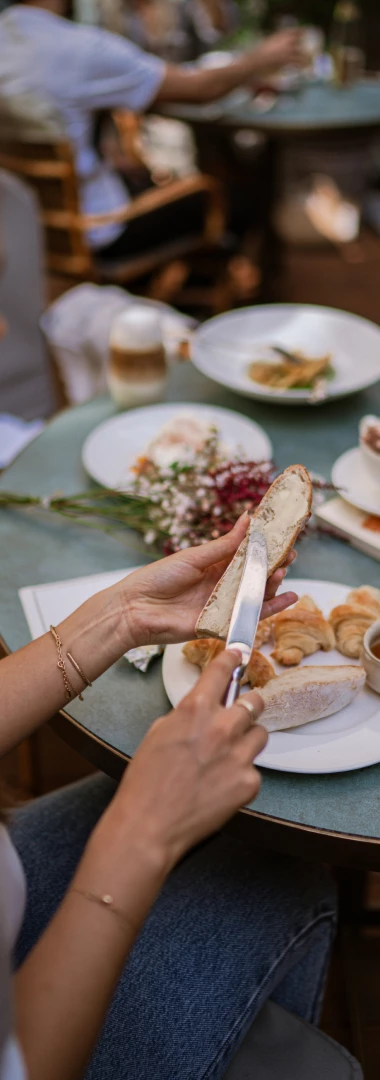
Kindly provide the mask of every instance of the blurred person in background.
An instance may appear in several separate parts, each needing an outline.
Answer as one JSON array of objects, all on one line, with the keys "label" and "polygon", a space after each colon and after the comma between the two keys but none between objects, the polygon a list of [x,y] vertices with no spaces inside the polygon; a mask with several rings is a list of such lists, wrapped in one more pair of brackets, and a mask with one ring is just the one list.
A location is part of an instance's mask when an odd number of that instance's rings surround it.
[{"label": "blurred person in background", "polygon": [[204,53],[223,45],[224,39],[238,29],[240,20],[239,8],[233,0],[180,0],[176,4],[166,0],[124,0],[124,15],[120,21],[124,35],[145,50],[160,56],[164,59],[179,62],[196,60]]},{"label": "blurred person in background", "polygon": [[165,0],[125,0],[123,5],[122,24],[122,33],[131,41],[147,52],[154,54],[167,61],[177,61],[182,59],[182,50],[181,45],[182,37],[178,14],[178,4]]},{"label": "blurred person in background", "polygon": [[[218,99],[240,85],[251,82],[268,71],[300,58],[299,34],[296,30],[286,31],[270,38],[254,49],[247,50],[226,66],[209,70],[194,69],[168,64],[159,58],[148,54],[120,36],[97,27],[77,25],[65,19],[67,0],[31,0],[27,3],[12,5],[0,15],[0,96],[15,98],[29,94],[49,100],[62,122],[73,147],[80,184],[82,208],[85,213],[94,214],[118,209],[128,201],[128,191],[120,174],[100,159],[93,145],[94,116],[98,110],[124,109],[139,112],[168,101],[204,103]],[[127,227],[115,225],[95,229],[89,236],[90,243],[101,253],[102,258],[120,259],[149,245],[150,239],[135,225],[134,234],[130,223]],[[162,211],[154,225],[156,243],[164,242],[168,235],[181,236],[184,228],[183,213],[178,212],[178,203],[175,209],[179,219],[167,221]],[[199,216],[203,209],[198,205],[186,207],[186,231],[199,228]]]},{"label": "blurred person in background", "polygon": [[205,53],[219,47],[223,47],[224,41],[239,28],[240,18],[240,12],[235,0],[181,0],[179,7],[179,18],[182,40],[182,52],[181,59],[191,61],[195,60]]}]

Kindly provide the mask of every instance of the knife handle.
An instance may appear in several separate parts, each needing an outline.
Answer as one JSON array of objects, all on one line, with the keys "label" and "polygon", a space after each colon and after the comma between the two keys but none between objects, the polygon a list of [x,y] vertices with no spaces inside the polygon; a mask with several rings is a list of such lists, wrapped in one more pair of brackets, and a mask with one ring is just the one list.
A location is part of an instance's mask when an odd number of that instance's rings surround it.
[{"label": "knife handle", "polygon": [[246,666],[244,663],[236,667],[233,672],[225,695],[223,701],[224,707],[229,707],[233,705],[240,693],[240,681],[245,672]]}]

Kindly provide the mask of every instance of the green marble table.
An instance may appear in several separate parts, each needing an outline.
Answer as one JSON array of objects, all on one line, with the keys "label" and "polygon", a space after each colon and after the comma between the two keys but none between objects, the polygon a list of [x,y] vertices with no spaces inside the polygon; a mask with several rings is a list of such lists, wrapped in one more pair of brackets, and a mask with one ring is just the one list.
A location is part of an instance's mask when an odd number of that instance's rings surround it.
[{"label": "green marble table", "polygon": [[296,90],[278,95],[272,108],[262,112],[254,99],[238,92],[209,105],[177,104],[164,105],[161,110],[166,114],[191,123],[220,123],[234,126],[253,127],[271,134],[311,132],[356,128],[372,128],[380,125],[380,80],[358,82],[351,86],[339,87],[323,83],[306,83]]},{"label": "green marble table", "polygon": [[[380,765],[347,774],[323,776],[306,776],[263,771],[263,786],[255,804],[235,819],[236,827],[249,827],[256,842],[335,862],[380,868]],[[0,548],[1,566],[0,631],[9,650],[16,650],[30,639],[18,594],[19,587],[141,564],[147,558],[141,539],[128,532],[123,543],[99,532],[79,528],[52,517],[11,510],[0,512]],[[263,424],[273,442],[275,459],[279,468],[298,461],[328,477],[333,462],[338,455],[356,443],[359,417],[365,413],[380,413],[380,386],[334,404],[292,409],[263,405],[228,391],[202,376],[189,362],[172,368],[167,400],[183,402],[200,401],[233,408]],[[54,722],[58,731],[90,760],[113,775],[119,775],[127,757],[133,754],[153,719],[169,708],[162,683],[160,660],[144,676],[121,660],[86,693],[83,704],[74,701]],[[87,405],[61,413],[0,478],[0,489],[49,495],[58,490],[72,494],[90,485],[81,464],[81,448],[87,433],[115,411],[109,399],[103,397]],[[379,586],[380,564],[332,537],[311,536],[300,543],[296,574],[354,585],[365,583]]]}]

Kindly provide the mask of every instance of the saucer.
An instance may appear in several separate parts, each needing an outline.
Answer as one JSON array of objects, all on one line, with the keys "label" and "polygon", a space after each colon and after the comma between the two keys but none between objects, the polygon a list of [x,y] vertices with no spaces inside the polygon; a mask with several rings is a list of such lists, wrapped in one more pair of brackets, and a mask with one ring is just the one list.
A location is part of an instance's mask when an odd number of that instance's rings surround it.
[{"label": "saucer", "polygon": [[380,486],[375,483],[365,463],[363,456],[359,447],[355,447],[341,455],[336,461],[332,469],[332,481],[342,498],[359,509],[376,516],[380,516]]}]

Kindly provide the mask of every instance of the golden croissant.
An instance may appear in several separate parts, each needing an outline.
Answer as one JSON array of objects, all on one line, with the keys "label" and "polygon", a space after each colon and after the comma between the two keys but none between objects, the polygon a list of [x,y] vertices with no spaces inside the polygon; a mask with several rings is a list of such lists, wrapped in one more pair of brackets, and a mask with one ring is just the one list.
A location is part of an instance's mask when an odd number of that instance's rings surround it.
[{"label": "golden croissant", "polygon": [[367,630],[380,616],[380,590],[370,586],[363,586],[353,590],[349,593],[345,604],[339,605],[333,609],[330,615],[330,623],[335,633],[337,649],[344,655],[353,659],[359,659],[364,636]]},{"label": "golden croissant", "polygon": [[182,653],[189,662],[199,667],[203,672],[208,665],[225,647],[225,642],[214,638],[205,638],[189,641],[183,646]]},{"label": "golden croissant", "polygon": [[242,680],[241,685],[249,684],[253,688],[263,688],[271,679],[276,678],[276,675],[273,666],[267,658],[254,648],[247,666],[245,674]]},{"label": "golden croissant", "polygon": [[313,654],[321,649],[327,651],[334,647],[335,641],[332,628],[312,599],[306,595],[299,600],[292,608],[280,613],[272,622],[272,626],[276,648],[271,655],[279,663],[285,666],[294,666],[299,664],[304,657]]},{"label": "golden croissant", "polygon": [[262,620],[258,623],[254,644],[254,649],[259,650],[263,644],[267,643],[271,637],[272,629],[273,616],[266,619]]},{"label": "golden croissant", "polygon": [[[191,641],[185,644],[182,650],[183,654],[188,661],[204,670],[215,656],[225,649],[225,642],[214,638],[205,638]],[[272,678],[276,677],[272,664],[254,648],[251,655],[244,677],[242,681],[242,685],[249,683],[252,688],[264,686]]]},{"label": "golden croissant", "polygon": [[376,619],[380,618],[380,589],[370,586],[361,586],[350,591],[346,600],[346,604],[354,603],[372,610]]}]

